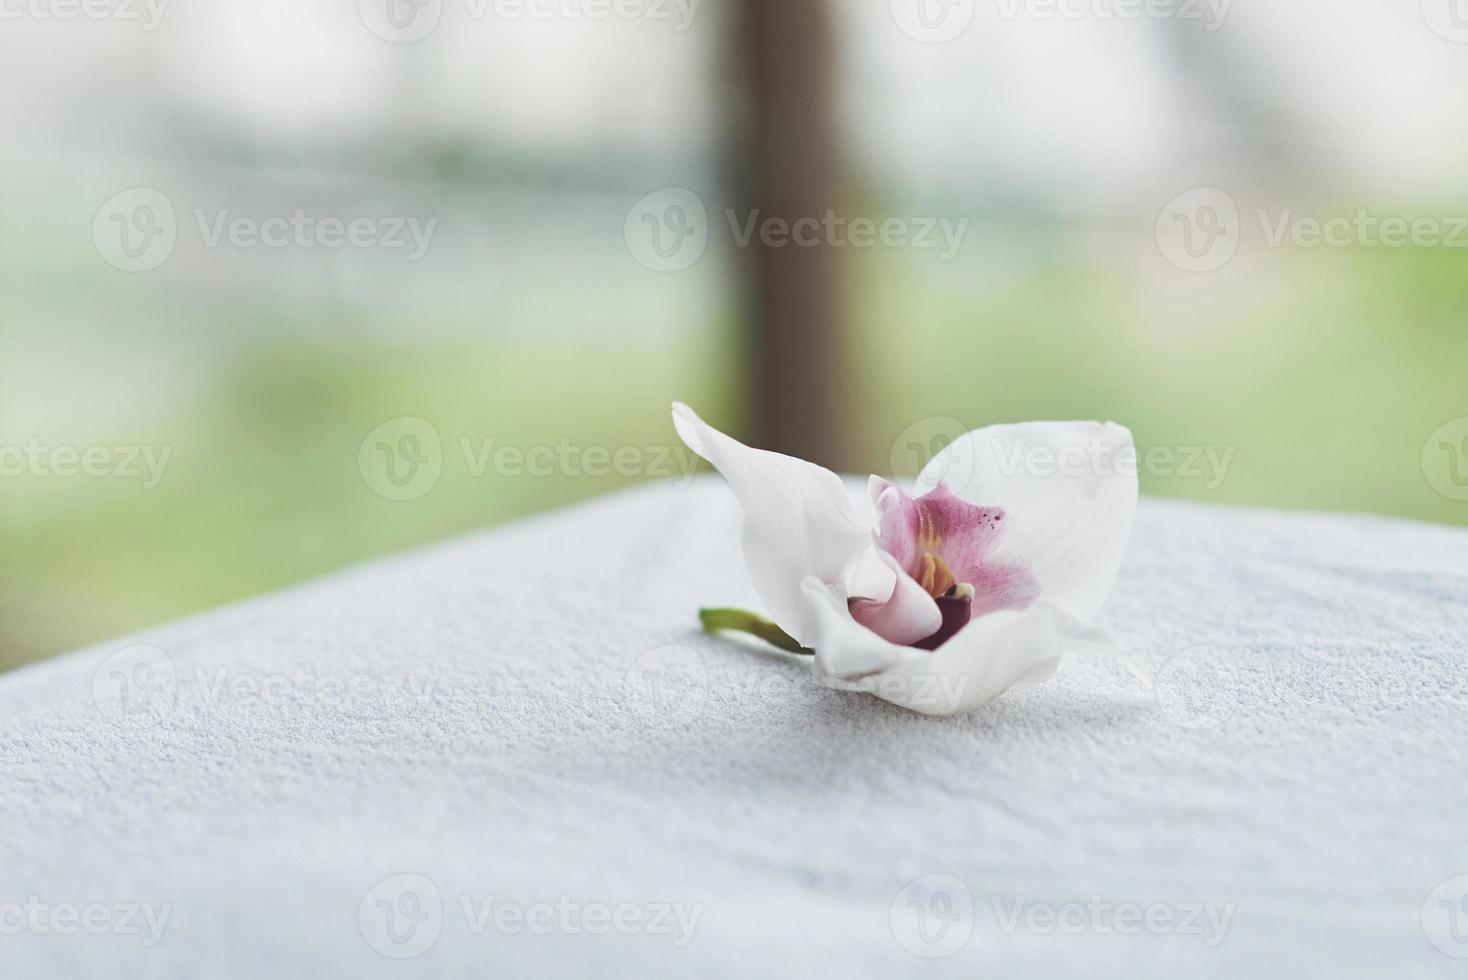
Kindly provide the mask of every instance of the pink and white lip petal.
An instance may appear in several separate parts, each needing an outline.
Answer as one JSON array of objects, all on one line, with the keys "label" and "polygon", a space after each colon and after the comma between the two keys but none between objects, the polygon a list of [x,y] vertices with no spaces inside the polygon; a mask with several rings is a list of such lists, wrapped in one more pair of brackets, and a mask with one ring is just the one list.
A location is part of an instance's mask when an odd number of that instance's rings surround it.
[{"label": "pink and white lip petal", "polygon": [[[815,649],[814,670],[823,683],[865,692],[926,715],[949,715],[986,703],[1013,687],[1048,679],[1066,648],[1095,647],[1098,633],[1091,625],[1121,566],[1137,502],[1135,452],[1129,430],[1109,422],[1037,422],[986,427],[961,436],[930,461],[911,496],[890,482],[873,477],[870,488],[877,519],[867,521],[837,475],[810,462],[746,446],[708,425],[688,405],[674,404],[673,421],[682,440],[723,475],[744,508],[743,549],[752,584],[775,622],[804,646]],[[924,553],[943,559],[957,581],[974,585],[973,619],[931,652],[910,646],[934,634],[943,620],[937,601],[918,582]]]}]

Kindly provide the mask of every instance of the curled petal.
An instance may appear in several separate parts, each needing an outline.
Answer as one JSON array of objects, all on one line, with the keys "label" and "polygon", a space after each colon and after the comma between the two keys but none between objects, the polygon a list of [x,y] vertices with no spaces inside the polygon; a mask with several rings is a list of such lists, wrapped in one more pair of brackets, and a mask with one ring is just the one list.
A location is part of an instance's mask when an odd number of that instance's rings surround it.
[{"label": "curled petal", "polygon": [[1040,422],[986,427],[959,438],[932,459],[916,481],[919,494],[947,485],[955,496],[980,507],[1002,509],[1008,526],[993,552],[993,561],[1025,567],[1037,579],[1041,597],[1083,623],[1092,619],[1105,600],[1121,564],[1136,507],[1138,493],[1136,455],[1131,433],[1122,425],[1095,422]]},{"label": "curled petal", "polygon": [[807,576],[842,589],[844,596],[885,602],[893,596],[899,575],[882,558],[871,527],[860,519],[841,479],[823,467],[781,454],[750,448],[703,422],[688,406],[678,403],[673,406],[673,421],[680,437],[691,450],[712,464],[725,478],[744,509],[743,552],[752,583],[770,615],[781,628],[808,647],[811,635],[800,585]]},{"label": "curled petal", "polygon": [[891,597],[885,602],[862,599],[852,600],[849,605],[852,617],[859,623],[889,642],[902,645],[914,644],[936,633],[943,625],[943,616],[934,598],[915,580],[902,572],[894,558],[883,550],[879,556],[897,575],[896,586]]},{"label": "curled petal", "polygon": [[1061,628],[1067,618],[1057,608],[1041,601],[1023,610],[1001,610],[977,618],[932,653],[890,643],[859,624],[849,612],[840,591],[809,577],[802,586],[811,610],[816,674],[832,686],[869,693],[895,704],[927,715],[950,715],[986,703],[1012,687],[1046,679],[1053,673],[1062,650]]}]

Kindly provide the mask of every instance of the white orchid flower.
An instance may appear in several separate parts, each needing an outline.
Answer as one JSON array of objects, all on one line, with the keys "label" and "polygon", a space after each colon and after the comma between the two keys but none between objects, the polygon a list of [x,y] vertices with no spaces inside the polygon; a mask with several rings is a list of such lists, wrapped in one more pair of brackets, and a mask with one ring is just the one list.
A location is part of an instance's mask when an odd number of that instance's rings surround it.
[{"label": "white orchid flower", "polygon": [[1119,424],[1090,422],[1040,422],[992,426],[962,435],[931,459],[918,478],[914,497],[879,477],[870,478],[871,506],[861,508],[836,473],[803,460],[746,446],[708,425],[685,404],[673,405],[673,421],[682,440],[723,475],[744,508],[743,548],[747,569],[773,623],[737,610],[703,610],[705,628],[746,630],[794,652],[812,653],[817,678],[839,688],[863,691],[924,714],[947,715],[979,706],[1015,686],[1049,679],[1066,649],[1104,645],[1092,622],[1110,590],[1123,558],[1138,499],[1135,450],[1130,432]]}]

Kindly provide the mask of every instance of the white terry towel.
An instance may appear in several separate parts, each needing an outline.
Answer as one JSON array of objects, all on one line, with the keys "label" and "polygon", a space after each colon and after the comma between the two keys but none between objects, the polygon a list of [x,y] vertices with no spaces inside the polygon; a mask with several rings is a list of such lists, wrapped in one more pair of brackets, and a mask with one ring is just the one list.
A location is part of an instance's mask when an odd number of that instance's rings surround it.
[{"label": "white terry towel", "polygon": [[1262,512],[1144,501],[1129,556],[1102,621],[1151,664],[1147,682],[1117,660],[1070,658],[1055,679],[959,717],[935,720],[813,683],[806,663],[743,641],[696,632],[699,605],[755,605],[738,551],[736,504],[715,480],[648,488],[384,562],[0,677],[0,973],[7,977],[791,976],[1119,977],[1462,977],[1468,939],[1468,832],[1468,532],[1382,519]]}]

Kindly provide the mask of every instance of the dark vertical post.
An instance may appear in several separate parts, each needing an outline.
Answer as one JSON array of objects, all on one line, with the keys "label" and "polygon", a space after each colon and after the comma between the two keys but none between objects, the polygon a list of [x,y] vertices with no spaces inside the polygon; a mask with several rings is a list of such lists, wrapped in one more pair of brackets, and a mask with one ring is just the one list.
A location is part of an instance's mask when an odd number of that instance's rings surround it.
[{"label": "dark vertical post", "polygon": [[833,99],[834,49],[830,11],[825,0],[742,0],[742,67],[749,96],[749,114],[741,136],[744,207],[791,224],[800,218],[822,221],[819,246],[765,244],[757,233],[744,256],[750,289],[746,308],[756,422],[756,445],[837,467],[848,463],[846,361],[838,285],[838,251],[825,241],[824,217],[838,206],[839,164]]}]

